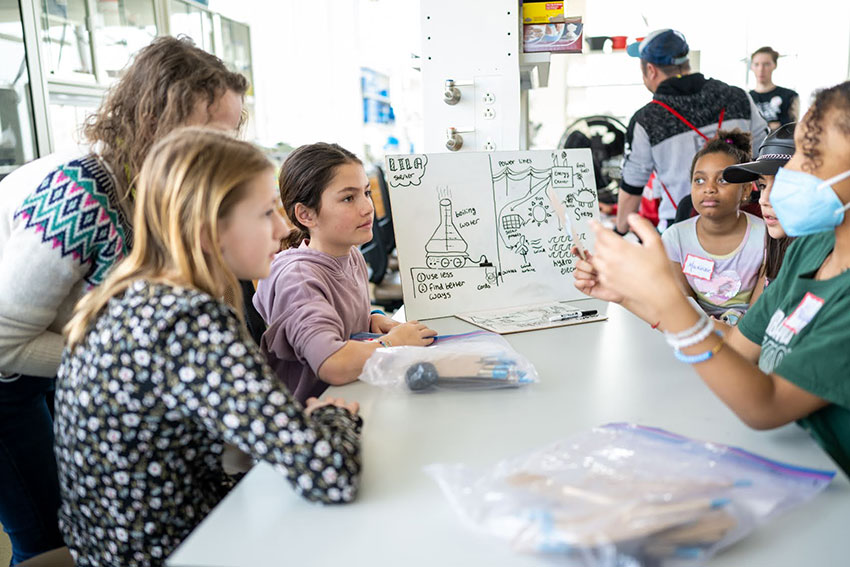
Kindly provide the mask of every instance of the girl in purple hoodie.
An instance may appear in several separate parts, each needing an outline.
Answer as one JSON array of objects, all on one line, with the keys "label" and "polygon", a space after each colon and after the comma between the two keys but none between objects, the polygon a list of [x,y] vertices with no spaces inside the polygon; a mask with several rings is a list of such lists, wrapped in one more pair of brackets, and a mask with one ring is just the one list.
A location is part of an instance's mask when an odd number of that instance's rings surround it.
[{"label": "girl in purple hoodie", "polygon": [[[288,247],[274,258],[269,277],[259,282],[253,304],[269,326],[262,338],[261,347],[278,376],[299,400],[321,395],[329,385],[342,385],[356,380],[366,361],[377,348],[404,345],[424,346],[431,343],[437,332],[416,321],[400,324],[380,313],[370,313],[367,266],[358,248],[371,240],[374,214],[369,181],[361,162],[354,154],[335,144],[317,143],[298,148],[285,160],[279,175],[280,193],[285,212],[295,227],[284,245]],[[377,333],[383,336],[372,342],[349,340],[350,335],[361,332]]]}]

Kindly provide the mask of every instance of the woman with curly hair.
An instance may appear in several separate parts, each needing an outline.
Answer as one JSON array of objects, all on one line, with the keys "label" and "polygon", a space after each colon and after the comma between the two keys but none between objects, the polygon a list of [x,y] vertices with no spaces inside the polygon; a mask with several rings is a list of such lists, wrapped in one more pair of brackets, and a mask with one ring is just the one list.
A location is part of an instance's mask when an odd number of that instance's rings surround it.
[{"label": "woman with curly hair", "polygon": [[86,155],[61,162],[51,155],[14,171],[0,185],[0,519],[13,544],[13,564],[63,544],[57,525],[59,495],[53,445],[53,394],[55,377],[63,349],[62,328],[66,324],[79,297],[103,281],[112,266],[130,252],[136,178],[151,146],[177,127],[187,125],[205,126],[236,132],[243,121],[242,100],[248,84],[243,76],[229,71],[219,59],[194,46],[190,40],[162,36],[140,51],[107,95],[97,112],[88,119],[83,131],[91,150]]}]

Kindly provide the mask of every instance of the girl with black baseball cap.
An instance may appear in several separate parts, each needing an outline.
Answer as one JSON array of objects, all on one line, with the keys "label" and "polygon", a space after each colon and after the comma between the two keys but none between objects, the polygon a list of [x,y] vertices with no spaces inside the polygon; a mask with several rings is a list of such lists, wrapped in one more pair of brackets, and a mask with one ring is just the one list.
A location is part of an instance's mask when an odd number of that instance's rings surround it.
[{"label": "girl with black baseball cap", "polygon": [[795,151],[794,134],[796,123],[787,123],[769,134],[759,149],[758,157],[752,162],[731,166],[725,169],[723,175],[724,179],[731,183],[744,183],[750,181],[755,182],[759,190],[759,203],[767,230],[765,246],[765,262],[760,275],[760,281],[753,293],[752,303],[754,303],[767,285],[777,276],[787,249],[793,239],[786,234],[774,212],[769,200],[770,194],[777,171],[790,160]]}]

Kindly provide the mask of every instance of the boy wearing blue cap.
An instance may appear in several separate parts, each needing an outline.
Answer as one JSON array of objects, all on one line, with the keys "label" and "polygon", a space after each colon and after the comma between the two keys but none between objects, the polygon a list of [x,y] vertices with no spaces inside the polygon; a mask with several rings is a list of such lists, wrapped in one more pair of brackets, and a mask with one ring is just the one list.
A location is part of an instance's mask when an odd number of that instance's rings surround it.
[{"label": "boy wearing blue cap", "polygon": [[628,230],[627,216],[638,210],[642,191],[655,170],[661,197],[659,228],[663,230],[675,216],[679,201],[690,193],[689,166],[696,152],[722,127],[726,130],[739,129],[752,134],[754,145],[761,145],[767,133],[767,125],[748,94],[741,89],[690,71],[689,47],[684,36],[676,30],[665,29],[652,32],[641,41],[628,46],[628,54],[640,59],[644,85],[654,94],[653,100],[635,113],[628,126],[622,180],[618,200],[617,232],[624,235]]}]

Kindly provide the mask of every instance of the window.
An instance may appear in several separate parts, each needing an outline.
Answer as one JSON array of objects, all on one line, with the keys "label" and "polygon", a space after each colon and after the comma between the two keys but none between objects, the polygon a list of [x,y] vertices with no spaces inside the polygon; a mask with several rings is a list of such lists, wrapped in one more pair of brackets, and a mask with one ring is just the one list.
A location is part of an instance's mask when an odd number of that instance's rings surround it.
[{"label": "window", "polygon": [[94,79],[94,72],[90,32],[86,24],[89,15],[85,0],[42,0],[42,38],[45,56],[43,63],[51,76],[60,76],[68,78],[77,78]]},{"label": "window", "polygon": [[103,71],[108,79],[115,79],[129,62],[133,54],[150,43],[157,33],[154,6],[152,0],[98,0],[96,4],[95,23],[95,41],[98,69]]},{"label": "window", "polygon": [[189,36],[197,46],[211,53],[215,53],[212,15],[207,11],[179,0],[171,0],[169,5],[170,11],[170,34],[174,36],[185,35]]},{"label": "window", "polygon": [[26,57],[20,13],[17,0],[0,0],[0,60],[4,61],[0,69],[0,179],[20,165],[36,157],[35,135],[34,131],[30,80]]},{"label": "window", "polygon": [[251,65],[251,52],[249,27],[221,16],[222,52],[222,59],[231,71],[241,73],[248,79],[249,85],[248,95],[253,95],[253,79]]},{"label": "window", "polygon": [[88,115],[94,113],[100,105],[101,98],[96,96],[76,95],[61,93],[51,93],[49,99],[49,112],[53,143],[53,151],[60,151],[73,150],[84,146],[81,129]]}]

